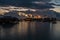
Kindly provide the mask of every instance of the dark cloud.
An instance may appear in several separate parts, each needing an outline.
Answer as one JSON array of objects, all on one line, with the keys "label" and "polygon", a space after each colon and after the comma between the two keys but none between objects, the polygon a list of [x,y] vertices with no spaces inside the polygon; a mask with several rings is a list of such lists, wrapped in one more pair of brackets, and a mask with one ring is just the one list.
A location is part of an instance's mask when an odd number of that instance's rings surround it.
[{"label": "dark cloud", "polygon": [[[0,5],[9,5],[16,6],[20,6],[32,8],[44,9],[45,8],[53,8],[53,6],[50,6],[54,4],[52,3],[47,3],[51,1],[52,0],[0,0]],[[34,1],[39,2],[40,1],[44,3],[42,4],[36,4],[31,2],[36,2]],[[46,2],[46,3],[45,4],[45,2]]]},{"label": "dark cloud", "polygon": [[[49,3],[49,1],[51,1],[51,0],[40,0],[40,1],[33,1],[33,2],[39,2],[39,3],[32,3],[32,2],[27,4],[27,6],[29,6],[29,7],[36,7],[39,8],[40,7],[40,8],[54,8],[52,5],[57,5],[53,3]],[[42,2],[40,3],[40,2]]]},{"label": "dark cloud", "polygon": [[54,3],[42,2],[36,2],[38,3],[34,3],[30,6],[33,8],[39,8],[37,9],[41,8],[39,9],[51,8],[55,8],[51,5],[56,5]]},{"label": "dark cloud", "polygon": [[21,6],[26,5],[30,4],[30,2],[37,1],[41,1],[48,2],[52,0],[0,0],[0,4],[5,5],[14,5],[18,6],[23,5]]}]

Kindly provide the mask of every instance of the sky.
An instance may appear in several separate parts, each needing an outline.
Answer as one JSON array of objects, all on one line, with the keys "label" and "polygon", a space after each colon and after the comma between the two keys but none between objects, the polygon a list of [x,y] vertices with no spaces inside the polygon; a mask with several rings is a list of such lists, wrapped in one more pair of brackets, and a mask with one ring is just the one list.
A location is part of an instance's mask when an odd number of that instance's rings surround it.
[{"label": "sky", "polygon": [[16,5],[16,6],[24,4],[22,5],[30,5],[28,4],[34,1],[40,1],[49,2],[51,0],[0,0],[0,6],[1,4],[4,5]]},{"label": "sky", "polygon": [[54,10],[53,8],[52,10],[53,10],[60,13],[60,6],[55,6]]},{"label": "sky", "polygon": [[[37,2],[41,1],[46,2],[50,2],[51,1],[52,3],[56,3],[56,5],[59,1],[60,0],[0,0],[0,5],[7,5],[18,6],[29,6],[27,7],[33,6],[32,3],[33,2],[37,1],[35,2],[39,1]],[[59,12],[60,12],[59,9],[60,11],[60,5],[59,7],[57,6],[52,10]],[[48,5],[49,8],[51,5]],[[46,4],[45,6],[47,6]],[[34,6],[35,6],[35,5],[34,4]],[[38,6],[39,8],[39,5]],[[44,8],[44,7],[43,6],[43,8]]]},{"label": "sky", "polygon": [[52,0],[51,3],[54,3],[58,6],[53,6],[56,8],[52,9],[53,10],[60,13],[60,0]]}]

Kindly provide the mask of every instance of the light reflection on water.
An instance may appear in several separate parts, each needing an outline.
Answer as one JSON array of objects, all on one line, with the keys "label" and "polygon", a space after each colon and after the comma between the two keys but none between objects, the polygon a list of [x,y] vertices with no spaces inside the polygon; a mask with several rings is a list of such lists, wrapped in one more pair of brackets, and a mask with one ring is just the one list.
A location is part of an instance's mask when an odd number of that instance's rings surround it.
[{"label": "light reflection on water", "polygon": [[53,32],[52,36],[53,34],[53,39],[58,40],[60,39],[60,21],[56,21],[57,23],[56,24],[52,24],[52,34]]},{"label": "light reflection on water", "polygon": [[[51,25],[47,22],[44,23],[40,22],[33,22],[25,21],[21,21],[23,22],[19,22],[19,24],[16,24],[10,28],[2,28],[2,26],[0,26],[0,36],[2,40],[5,39],[5,40],[12,39],[10,40],[15,40],[16,37],[16,40],[18,39],[25,40],[23,39],[28,40],[44,40],[44,39],[48,40],[49,38],[50,26]],[[8,27],[9,27],[9,26],[8,25]]]},{"label": "light reflection on water", "polygon": [[[19,24],[16,24],[10,28],[2,28],[4,27],[0,26],[0,39],[3,40],[3,39],[7,40],[11,39],[9,40],[18,40],[18,39],[21,40],[19,39],[24,40],[46,40],[44,39],[48,40],[50,39],[50,40],[54,39],[52,40],[56,40],[60,39],[60,22],[58,20],[56,24],[51,24],[50,26],[50,23],[46,22],[41,22],[31,21],[33,22],[29,21],[21,21],[23,22],[19,22]],[[5,27],[6,27],[6,26],[5,25]],[[9,27],[9,26],[8,25],[8,27]],[[16,39],[15,39],[15,38],[16,38]]]}]

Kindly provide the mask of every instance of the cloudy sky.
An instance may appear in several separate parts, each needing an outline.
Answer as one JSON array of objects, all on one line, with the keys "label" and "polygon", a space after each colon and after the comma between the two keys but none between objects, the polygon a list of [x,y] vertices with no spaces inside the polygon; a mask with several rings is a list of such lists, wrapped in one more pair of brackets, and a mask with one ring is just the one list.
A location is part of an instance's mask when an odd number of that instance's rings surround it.
[{"label": "cloudy sky", "polygon": [[[33,5],[30,3],[39,1],[50,2],[51,1],[53,3],[58,3],[59,2],[60,4],[60,1],[58,0],[54,1],[56,0],[0,0],[0,5],[7,5],[18,6],[29,6],[29,7]],[[57,5],[54,10],[53,8],[53,10],[60,12],[59,9],[60,11],[60,6],[58,7]],[[47,6],[46,4],[45,7]],[[49,8],[49,5],[48,6]],[[51,5],[50,6],[51,8]]]},{"label": "cloudy sky", "polygon": [[41,1],[48,2],[52,0],[0,0],[0,6],[1,4],[4,5],[23,5],[21,4],[26,5],[30,5],[28,4],[34,1]]},{"label": "cloudy sky", "polygon": [[60,13],[60,0],[52,0],[51,3],[55,3],[57,5],[53,7],[55,7],[56,8],[52,9],[53,10]]}]

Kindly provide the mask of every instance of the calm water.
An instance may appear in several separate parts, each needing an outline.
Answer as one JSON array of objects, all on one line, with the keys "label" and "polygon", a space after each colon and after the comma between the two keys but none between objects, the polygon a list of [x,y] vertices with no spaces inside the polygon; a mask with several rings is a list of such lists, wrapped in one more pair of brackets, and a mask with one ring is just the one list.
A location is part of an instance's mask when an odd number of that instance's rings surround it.
[{"label": "calm water", "polygon": [[56,24],[54,24],[46,22],[39,22],[33,21],[35,22],[25,21],[27,22],[23,21],[21,22],[17,23],[19,24],[12,25],[14,24],[10,25],[11,24],[0,25],[0,39],[3,40],[56,40],[60,39],[60,22],[58,20]]},{"label": "calm water", "polygon": [[12,24],[13,25],[10,24],[0,25],[0,39],[3,40],[59,40],[60,38],[60,22],[58,20],[56,24],[54,24],[46,22],[39,22],[33,21],[35,22],[25,21],[21,21],[23,22],[19,22],[19,23],[14,25]]},{"label": "calm water", "polygon": [[51,31],[51,33],[50,31],[51,35],[51,38],[54,40],[60,40],[60,21],[55,21],[58,23],[54,24],[51,24],[51,29],[50,27]]},{"label": "calm water", "polygon": [[[33,22],[25,21],[27,22],[23,21],[21,22],[18,23],[20,24],[10,25],[4,25],[2,26],[1,24],[0,29],[0,39],[3,40],[49,40],[50,38],[50,23],[46,22],[45,23],[39,22]],[[11,28],[2,28],[4,27],[8,27],[6,26],[10,27],[11,25]]]}]

